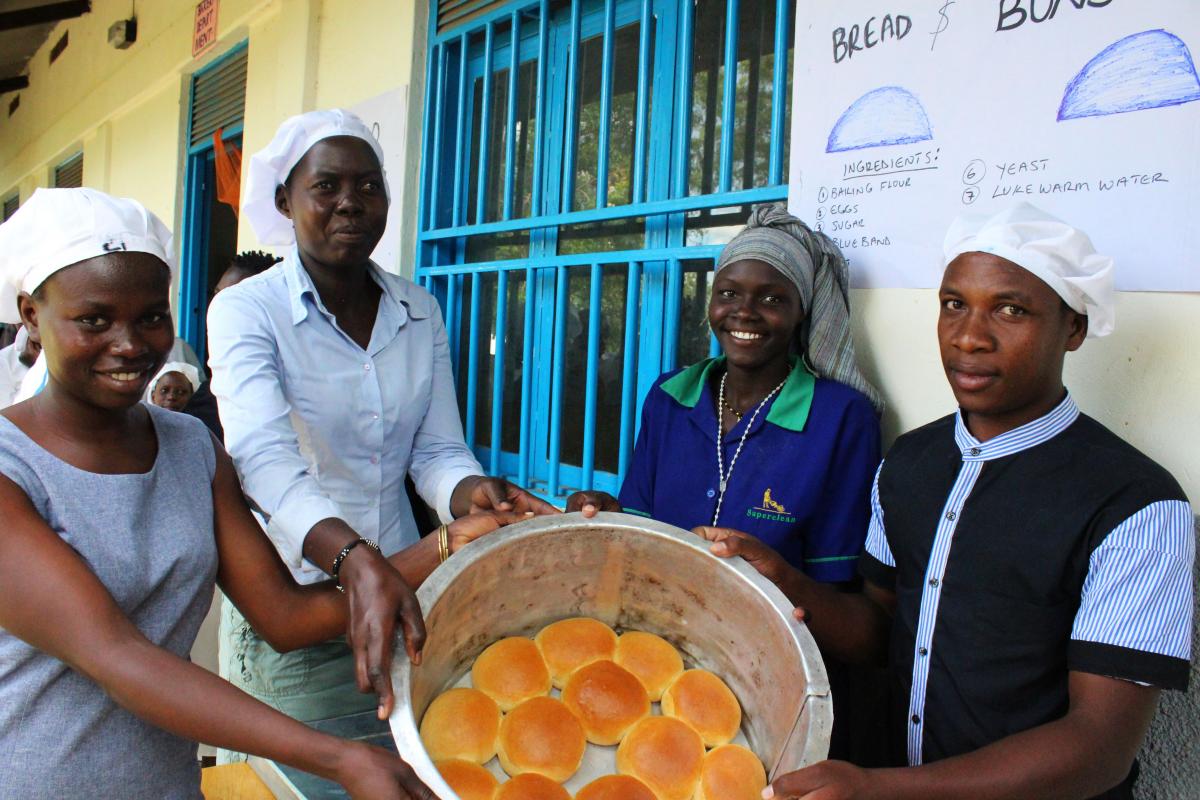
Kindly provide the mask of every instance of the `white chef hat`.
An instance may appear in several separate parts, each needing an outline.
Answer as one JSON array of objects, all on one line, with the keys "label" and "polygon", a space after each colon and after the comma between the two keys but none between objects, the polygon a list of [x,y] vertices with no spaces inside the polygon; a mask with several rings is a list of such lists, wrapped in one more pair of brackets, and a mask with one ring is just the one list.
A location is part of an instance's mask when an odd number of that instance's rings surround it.
[{"label": "white chef hat", "polygon": [[149,384],[148,393],[152,394],[158,382],[167,374],[173,372],[181,373],[188,381],[191,384],[193,392],[197,391],[201,384],[199,373],[196,367],[186,362],[178,361],[166,362]]},{"label": "white chef hat", "polygon": [[115,197],[88,188],[51,189],[39,188],[11,218],[0,226],[0,322],[20,323],[16,300],[21,292],[32,293],[51,275],[64,268],[88,259],[120,251],[146,252],[160,259],[174,272],[171,233],[155,215],[135,200]]},{"label": "white chef hat", "polygon": [[[298,162],[319,141],[336,136],[351,136],[366,141],[375,154],[383,172],[384,156],[380,144],[367,125],[357,115],[342,109],[330,109],[311,112],[292,117],[282,123],[267,147],[253,155],[249,162],[245,195],[242,205],[242,213],[252,226],[259,241],[267,245],[291,245],[295,240],[293,223],[275,207],[276,188],[285,182]],[[387,182],[384,174],[384,188],[387,193]]]},{"label": "white chef hat", "polygon": [[951,224],[944,241],[944,266],[962,253],[981,252],[999,256],[1029,271],[1046,283],[1076,312],[1088,315],[1088,337],[1103,337],[1114,329],[1113,259],[1097,253],[1089,237],[1082,231],[1028,203],[1023,202],[995,213],[970,213],[962,215]]}]

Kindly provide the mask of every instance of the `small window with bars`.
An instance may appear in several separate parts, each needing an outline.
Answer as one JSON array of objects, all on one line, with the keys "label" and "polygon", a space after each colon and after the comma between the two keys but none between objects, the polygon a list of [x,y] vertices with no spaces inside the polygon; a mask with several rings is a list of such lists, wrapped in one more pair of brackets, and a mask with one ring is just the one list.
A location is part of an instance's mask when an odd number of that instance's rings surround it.
[{"label": "small window with bars", "polygon": [[19,193],[14,192],[3,200],[3,221],[6,221],[14,215],[18,209],[20,204]]},{"label": "small window with bars", "polygon": [[83,186],[83,153],[79,152],[54,168],[54,188],[77,188]]},{"label": "small window with bars", "polygon": [[555,499],[587,487],[617,493],[632,451],[640,402],[660,373],[716,353],[706,312],[713,265],[725,241],[745,222],[751,204],[786,199],[787,113],[795,0],[440,0],[430,25],[417,279],[437,296],[444,309],[467,439],[486,468]]},{"label": "small window with bars", "polygon": [[242,121],[244,113],[247,71],[247,48],[240,50],[204,72],[197,74],[193,81],[190,116],[190,147],[209,141],[218,128],[229,128]]}]

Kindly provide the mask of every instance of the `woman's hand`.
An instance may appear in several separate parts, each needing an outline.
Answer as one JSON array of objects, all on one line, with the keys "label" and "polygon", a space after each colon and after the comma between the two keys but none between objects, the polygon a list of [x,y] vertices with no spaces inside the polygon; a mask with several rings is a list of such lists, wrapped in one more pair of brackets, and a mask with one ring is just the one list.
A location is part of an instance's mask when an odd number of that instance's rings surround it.
[{"label": "woman's hand", "polygon": [[586,519],[593,517],[599,512],[622,512],[623,508],[617,499],[608,493],[599,491],[578,491],[568,497],[565,509],[567,513],[581,511]]},{"label": "woman's hand", "polygon": [[361,692],[374,691],[379,697],[378,715],[381,720],[389,717],[395,700],[391,681],[391,665],[397,620],[403,629],[405,647],[412,664],[419,664],[426,634],[419,604],[413,591],[398,571],[375,551],[361,544],[347,555],[342,565],[340,575],[348,603],[350,623],[347,632],[347,642],[354,653],[356,682]]},{"label": "woman's hand", "polygon": [[462,480],[456,487],[452,495],[451,504],[451,511],[456,518],[480,511],[511,511],[521,513],[532,512],[536,515],[556,514],[561,513],[557,508],[504,478],[481,476],[472,476]]},{"label": "woman's hand", "polygon": [[798,572],[774,550],[754,536],[734,529],[706,526],[693,528],[694,533],[711,542],[710,550],[714,555],[724,558],[740,556],[759,572],[783,591],[786,596],[791,597],[790,591]]},{"label": "woman's hand", "polygon": [[350,751],[339,766],[337,780],[355,800],[436,800],[436,796],[417,776],[410,766],[396,755],[381,748],[355,743],[349,743]]},{"label": "woman's hand", "polygon": [[471,542],[500,528],[510,524],[531,518],[536,515],[531,511],[521,513],[509,511],[510,512],[476,512],[460,518],[447,526],[448,541],[450,553],[454,554]]}]

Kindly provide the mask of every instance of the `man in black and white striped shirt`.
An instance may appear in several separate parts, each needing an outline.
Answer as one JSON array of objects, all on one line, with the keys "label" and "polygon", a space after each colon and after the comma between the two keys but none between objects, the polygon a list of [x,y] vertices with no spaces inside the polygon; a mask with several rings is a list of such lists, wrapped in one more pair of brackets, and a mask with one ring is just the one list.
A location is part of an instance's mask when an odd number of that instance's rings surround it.
[{"label": "man in black and white striped shirt", "polygon": [[943,366],[960,408],[957,413],[899,437],[876,475],[869,532],[860,568],[866,583],[863,594],[841,595],[802,577],[754,539],[725,529],[702,529],[718,555],[744,555],[778,585],[808,618],[812,632],[826,654],[850,661],[886,657],[893,685],[892,727],[897,769],[868,770],[829,761],[776,779],[767,796],[806,798],[1130,798],[1137,770],[1134,758],[1153,716],[1160,689],[1186,689],[1191,654],[1193,517],[1183,490],[1165,470],[1080,411],[1061,381],[1065,354],[1112,329],[1112,261],[1096,253],[1086,235],[1026,203],[992,216],[960,218],[947,236],[938,331]]}]

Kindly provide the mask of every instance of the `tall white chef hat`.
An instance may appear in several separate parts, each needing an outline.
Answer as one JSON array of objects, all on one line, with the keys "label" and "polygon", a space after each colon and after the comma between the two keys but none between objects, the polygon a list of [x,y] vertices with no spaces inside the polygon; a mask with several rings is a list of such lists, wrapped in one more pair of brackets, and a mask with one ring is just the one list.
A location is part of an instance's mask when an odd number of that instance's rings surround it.
[{"label": "tall white chef hat", "polygon": [[[260,242],[267,245],[291,245],[295,240],[293,223],[275,207],[276,188],[285,183],[295,166],[311,148],[321,140],[339,136],[351,136],[366,141],[377,157],[382,173],[384,161],[382,148],[368,126],[357,115],[342,109],[315,111],[293,117],[283,122],[266,148],[254,154],[249,162],[242,212],[253,228]],[[384,174],[384,187],[387,192],[387,182]]]},{"label": "tall white chef hat", "polygon": [[944,266],[962,253],[983,252],[999,256],[1029,271],[1045,282],[1076,312],[1088,315],[1088,337],[1103,337],[1114,329],[1113,259],[1097,253],[1089,237],[1082,231],[1028,203],[1023,202],[992,214],[968,213],[957,218],[950,226],[944,241]]},{"label": "tall white chef hat", "polygon": [[88,259],[119,251],[145,252],[157,257],[174,272],[171,232],[155,215],[135,200],[115,197],[89,188],[50,189],[39,188],[0,229],[0,322],[15,323],[20,321],[16,300],[21,292],[32,293],[51,275],[64,268]]}]

